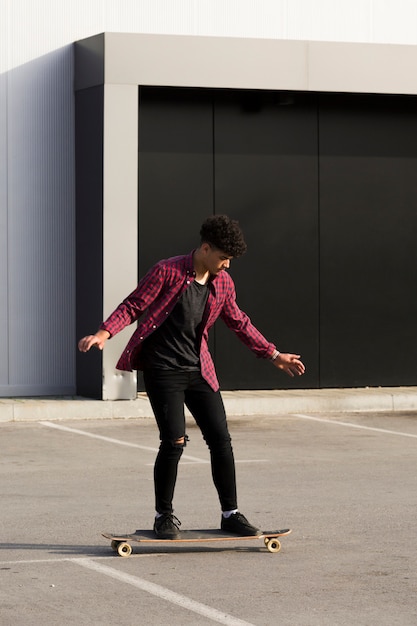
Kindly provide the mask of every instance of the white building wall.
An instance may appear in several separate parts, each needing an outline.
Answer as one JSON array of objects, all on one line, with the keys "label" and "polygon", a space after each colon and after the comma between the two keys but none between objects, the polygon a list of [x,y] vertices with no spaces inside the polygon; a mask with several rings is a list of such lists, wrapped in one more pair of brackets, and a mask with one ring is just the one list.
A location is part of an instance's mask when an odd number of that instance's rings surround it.
[{"label": "white building wall", "polygon": [[74,301],[75,281],[74,110],[72,42],[104,31],[169,34],[381,43],[417,44],[417,2],[413,0],[70,0],[1,0],[0,5],[0,396],[73,393],[75,388],[74,347],[76,342]]}]

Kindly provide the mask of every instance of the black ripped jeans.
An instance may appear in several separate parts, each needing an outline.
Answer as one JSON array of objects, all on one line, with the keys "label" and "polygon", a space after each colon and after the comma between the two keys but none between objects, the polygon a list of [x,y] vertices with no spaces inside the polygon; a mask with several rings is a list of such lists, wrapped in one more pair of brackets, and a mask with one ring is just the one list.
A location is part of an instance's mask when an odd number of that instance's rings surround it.
[{"label": "black ripped jeans", "polygon": [[[219,391],[214,392],[198,371],[163,370],[149,369],[144,371],[145,387],[158,425],[161,443],[154,467],[155,505],[157,513],[173,513],[172,504],[177,476],[178,465],[186,441],[184,403],[194,418],[210,450],[212,475],[219,498],[222,511],[237,509],[236,481],[234,457],[223,402]],[[184,444],[175,443],[184,437]]]}]

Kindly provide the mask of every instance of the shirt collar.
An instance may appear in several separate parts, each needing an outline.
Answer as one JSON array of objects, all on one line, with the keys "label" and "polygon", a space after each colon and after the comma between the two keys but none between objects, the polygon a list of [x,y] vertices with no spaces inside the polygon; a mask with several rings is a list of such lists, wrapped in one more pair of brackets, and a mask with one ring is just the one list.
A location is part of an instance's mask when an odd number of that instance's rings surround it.
[{"label": "shirt collar", "polygon": [[195,277],[195,274],[193,261],[193,257],[195,250],[192,250],[189,254],[185,256],[184,263],[184,267],[187,275],[191,275],[191,276]]}]

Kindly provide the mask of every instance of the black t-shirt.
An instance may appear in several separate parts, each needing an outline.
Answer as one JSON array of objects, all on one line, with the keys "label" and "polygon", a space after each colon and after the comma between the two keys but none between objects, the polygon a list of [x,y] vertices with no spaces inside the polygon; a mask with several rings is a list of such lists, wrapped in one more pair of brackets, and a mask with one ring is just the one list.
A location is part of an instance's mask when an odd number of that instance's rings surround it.
[{"label": "black t-shirt", "polygon": [[202,285],[194,280],[183,293],[166,321],[144,341],[141,356],[145,369],[149,368],[168,369],[199,370],[199,354],[201,337],[199,330],[208,296],[208,283]]}]

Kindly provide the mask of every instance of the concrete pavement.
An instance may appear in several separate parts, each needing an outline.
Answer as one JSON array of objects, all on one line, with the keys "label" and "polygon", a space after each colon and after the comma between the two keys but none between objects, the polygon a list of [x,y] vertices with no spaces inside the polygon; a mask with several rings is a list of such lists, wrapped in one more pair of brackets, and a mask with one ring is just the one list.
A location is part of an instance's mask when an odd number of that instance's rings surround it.
[{"label": "concrete pavement", "polygon": [[[2,501],[0,524],[0,623],[5,626],[96,626],[158,626],[169,623],[184,626],[208,626],[215,623],[230,626],[409,626],[417,625],[416,508],[417,412],[341,412],[236,416],[230,421],[238,477],[239,505],[250,520],[264,528],[292,527],[292,534],[282,539],[282,552],[272,555],[258,541],[226,544],[214,548],[211,544],[135,546],[131,558],[120,558],[110,549],[110,542],[100,535],[101,530],[122,532],[151,527],[153,519],[153,464],[159,441],[154,419],[127,419],[19,421],[0,424],[1,449],[0,474]],[[181,460],[174,507],[184,529],[218,527],[221,512],[211,478],[208,450],[197,427],[189,420],[189,442]]]}]

